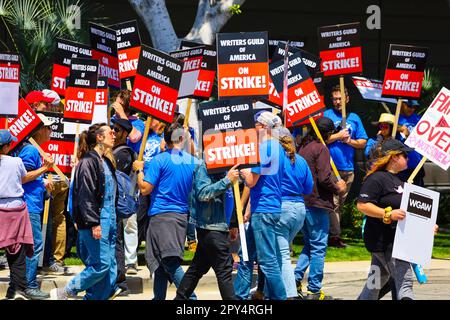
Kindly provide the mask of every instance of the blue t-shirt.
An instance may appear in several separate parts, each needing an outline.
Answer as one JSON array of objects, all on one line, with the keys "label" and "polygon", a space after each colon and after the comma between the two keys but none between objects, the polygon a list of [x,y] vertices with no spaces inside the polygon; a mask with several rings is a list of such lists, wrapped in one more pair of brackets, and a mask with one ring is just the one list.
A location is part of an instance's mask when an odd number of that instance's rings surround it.
[{"label": "blue t-shirt", "polygon": [[[398,122],[398,126],[402,126],[405,125],[408,129],[410,133],[410,135],[421,118],[419,115],[413,113],[411,116],[407,117],[403,115],[400,115],[399,118]],[[415,151],[411,151],[413,152],[408,153],[408,169],[414,169],[418,165],[422,158],[422,155]],[[398,133],[397,134],[396,138],[404,143],[406,139]]]},{"label": "blue t-shirt", "polygon": [[151,204],[148,213],[151,216],[167,212],[174,212],[186,214],[189,209],[188,204],[189,194],[192,189],[193,177],[193,173],[197,165],[199,160],[187,153],[176,149],[170,149],[157,155],[144,170],[144,180],[155,187],[151,195]]},{"label": "blue t-shirt", "polygon": [[251,213],[281,213],[281,205],[282,197],[281,190],[284,171],[284,162],[286,158],[284,149],[276,139],[270,139],[260,143],[260,166],[252,168],[251,172],[261,175],[254,187],[250,189]]},{"label": "blue t-shirt", "polygon": [[[332,158],[338,170],[349,171],[354,171],[354,157],[355,149],[351,146],[347,144],[340,141],[336,141],[328,145],[329,150]],[[355,140],[360,139],[368,139],[368,137],[359,116],[354,113],[348,113],[346,121],[346,128],[349,130],[350,138]],[[336,128],[341,124],[342,120],[342,114],[338,113],[333,109],[329,109],[324,112],[324,117],[330,118],[334,123]]]},{"label": "blue t-shirt", "polygon": [[[34,180],[23,184],[24,194],[24,199],[27,205],[28,211],[34,213],[39,213],[43,212],[43,208],[44,196],[46,190],[44,184],[43,180],[43,176],[41,175]],[[27,171],[33,171],[38,169],[42,167],[42,162],[41,157],[37,148],[27,143],[20,151],[18,155],[21,159]]]},{"label": "blue t-shirt", "polygon": [[[145,127],[145,123],[140,119],[134,116],[128,118],[133,127],[135,127],[137,130],[141,132],[142,136],[144,135]],[[127,144],[132,150],[138,154],[139,154],[142,140],[142,137],[138,142],[134,143],[130,142],[128,138],[127,139]]]},{"label": "blue t-shirt", "polygon": [[286,155],[284,167],[284,173],[282,181],[282,200],[285,201],[304,202],[302,194],[309,194],[312,192],[314,183],[313,181],[312,174],[306,161],[304,158],[297,154],[295,154],[295,161],[294,165]]}]

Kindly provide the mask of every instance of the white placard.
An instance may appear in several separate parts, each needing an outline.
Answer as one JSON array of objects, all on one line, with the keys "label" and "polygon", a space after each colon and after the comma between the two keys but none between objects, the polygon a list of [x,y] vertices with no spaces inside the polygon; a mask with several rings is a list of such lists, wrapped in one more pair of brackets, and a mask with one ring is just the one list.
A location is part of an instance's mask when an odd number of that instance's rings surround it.
[{"label": "white placard", "polygon": [[447,170],[450,165],[450,92],[447,88],[443,87],[429,107],[405,142],[406,145],[413,148],[422,155],[441,167],[442,169]]},{"label": "white placard", "polygon": [[0,115],[12,117],[16,117],[18,114],[19,88],[20,83],[10,82],[0,82]]},{"label": "white placard", "polygon": [[[83,130],[87,130],[92,124],[101,123],[107,123],[107,110],[108,106],[106,105],[98,105],[96,104],[94,108],[93,117],[91,124],[79,124],[80,126],[80,134]],[[76,133],[76,123],[72,122],[65,121],[64,124],[64,134],[67,135],[75,135]]]},{"label": "white placard", "polygon": [[396,231],[392,257],[427,267],[431,262],[434,237],[434,227],[436,223],[439,201],[439,193],[431,190],[407,183],[405,184],[400,208],[406,212],[405,219],[398,221]]}]

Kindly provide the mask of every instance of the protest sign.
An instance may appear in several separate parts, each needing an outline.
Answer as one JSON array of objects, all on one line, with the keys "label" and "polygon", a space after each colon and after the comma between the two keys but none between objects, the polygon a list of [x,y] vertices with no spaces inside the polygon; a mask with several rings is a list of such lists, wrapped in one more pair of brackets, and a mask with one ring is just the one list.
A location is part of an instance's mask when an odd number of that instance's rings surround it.
[{"label": "protest sign", "polygon": [[[322,111],[325,107],[325,105],[318,92],[310,76],[302,59],[301,53],[298,52],[288,57],[287,92],[286,123],[292,123],[294,126],[298,122],[302,121],[310,116]],[[278,92],[283,92],[283,84],[284,62],[283,60],[278,60],[270,63],[270,75],[275,87]]]},{"label": "protest sign", "polygon": [[217,34],[218,71],[218,93],[219,99],[230,97],[250,97],[263,99],[268,98],[269,92],[268,44],[268,37],[267,32],[253,32],[249,33],[221,33]]},{"label": "protest sign", "polygon": [[18,115],[18,100],[19,96],[20,76],[20,70],[19,55],[10,53],[0,53],[0,117],[14,117]]},{"label": "protest sign", "polygon": [[450,110],[450,92],[447,88],[443,87],[426,111],[406,140],[405,144],[413,148],[422,155],[432,161],[446,171],[450,165],[450,120],[449,116]]},{"label": "protest sign", "polygon": [[56,47],[54,53],[54,61],[52,73],[51,88],[61,96],[65,96],[66,84],[66,79],[69,75],[70,71],[71,58],[92,58],[92,52],[89,46],[75,42],[62,39],[56,39]]},{"label": "protest sign", "polygon": [[185,41],[183,40],[181,43],[181,49],[191,48],[193,47],[204,46],[203,57],[200,73],[197,80],[196,87],[194,94],[195,98],[200,99],[208,99],[211,95],[214,83],[214,79],[216,74],[217,66],[217,54],[215,46],[209,45],[199,44],[195,42]]},{"label": "protest sign", "polygon": [[[268,52],[270,60],[271,61],[273,61],[279,59],[279,57],[274,59],[274,55],[277,49],[277,48],[281,47],[285,48],[284,47],[286,40],[273,40],[269,39],[268,42]],[[303,48],[306,44],[302,41],[289,41],[289,46],[297,48]]]},{"label": "protest sign", "polygon": [[19,140],[11,143],[11,151],[19,144],[24,140],[33,134],[40,126],[42,122],[38,116],[23,98],[20,98],[18,106],[18,116],[15,118],[7,118],[8,125],[8,129],[12,135]]},{"label": "protest sign", "polygon": [[182,75],[183,62],[167,54],[144,45],[142,45],[137,72],[130,101],[130,106],[137,110],[167,123],[171,123],[173,120],[177,97]]},{"label": "protest sign", "polygon": [[108,123],[108,114],[107,116],[108,108],[108,98],[107,77],[99,77],[97,82],[97,86],[95,98],[94,109],[92,120],[89,124],[82,124],[70,122],[64,122],[64,135],[69,139],[73,140],[76,133],[76,126],[79,125],[79,132],[81,132],[88,129],[90,125],[97,123]]},{"label": "protest sign", "polygon": [[369,100],[392,103],[397,103],[396,99],[389,98],[385,98],[381,96],[382,88],[382,81],[378,80],[361,77],[353,76],[352,80],[354,84],[364,99]]},{"label": "protest sign", "polygon": [[195,98],[194,92],[196,91],[198,78],[201,70],[201,64],[203,59],[203,55],[204,47],[196,47],[172,52],[169,54],[173,57],[183,61],[183,69],[182,74],[181,81],[178,94],[178,99],[187,98]]},{"label": "protest sign", "polygon": [[259,164],[258,139],[256,130],[254,127],[254,116],[255,112],[252,107],[252,102],[250,99],[240,98],[239,99],[216,101],[201,103],[199,109],[199,118],[202,122],[204,157],[208,172],[215,173],[225,171],[236,164],[241,164],[240,168],[255,166]]},{"label": "protest sign", "polygon": [[393,248],[392,257],[427,267],[431,262],[434,237],[434,229],[437,217],[439,202],[439,193],[408,183],[404,183],[402,199],[400,208],[406,212],[406,218],[397,222],[395,237]]},{"label": "protest sign", "polygon": [[51,154],[54,160],[55,165],[59,167],[63,173],[68,174],[72,171],[71,162],[71,157],[73,156],[74,146],[74,141],[73,137],[67,138],[64,134],[64,118],[62,113],[46,112],[42,113],[55,123],[51,126],[52,132],[50,138],[50,140],[42,145],[41,146],[44,152]]},{"label": "protest sign", "polygon": [[141,41],[138,27],[136,19],[131,21],[125,22],[109,26],[116,31],[117,41],[118,57],[119,79],[125,79],[134,77],[136,73],[139,57],[141,45]]},{"label": "protest sign", "polygon": [[420,96],[424,74],[424,70],[429,50],[428,48],[412,46],[400,45],[391,44],[383,83],[382,94],[383,97],[392,97],[399,98],[404,97],[419,98]]},{"label": "protest sign", "polygon": [[99,71],[97,75],[108,78],[108,84],[113,87],[120,88],[119,68],[118,53],[118,48],[116,30],[98,25],[90,22],[89,25],[91,48],[92,46],[92,58],[98,60],[99,64]]},{"label": "protest sign", "polygon": [[99,62],[93,59],[79,58],[73,58],[70,69],[70,74],[67,85],[64,112],[64,117],[65,121],[80,123],[91,123],[93,115],[96,96],[96,92],[98,76]]},{"label": "protest sign", "polygon": [[321,69],[324,73],[324,77],[348,74],[362,73],[362,56],[359,36],[360,30],[360,22],[352,23],[320,27],[318,29],[318,35],[321,64]]}]

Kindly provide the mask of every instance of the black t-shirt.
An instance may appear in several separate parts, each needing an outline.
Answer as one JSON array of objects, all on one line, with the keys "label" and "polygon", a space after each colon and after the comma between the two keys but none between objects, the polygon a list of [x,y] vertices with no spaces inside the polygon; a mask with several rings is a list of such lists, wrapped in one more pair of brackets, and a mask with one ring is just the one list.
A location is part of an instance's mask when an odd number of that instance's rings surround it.
[{"label": "black t-shirt", "polygon": [[[404,182],[399,179],[396,175],[386,171],[379,171],[372,174],[366,179],[361,188],[359,196],[357,201],[360,202],[366,203],[370,202],[381,208],[392,207],[393,210],[400,208]],[[364,242],[369,252],[381,252],[385,251],[393,244],[396,227],[396,222],[392,222],[391,224],[384,224],[382,219],[367,216],[366,223],[364,229]]]},{"label": "black t-shirt", "polygon": [[125,173],[126,175],[130,175],[132,168],[132,164],[134,160],[133,154],[134,152],[131,148],[126,145],[121,145],[114,148],[113,149],[113,154],[116,161],[116,169],[120,171]]}]

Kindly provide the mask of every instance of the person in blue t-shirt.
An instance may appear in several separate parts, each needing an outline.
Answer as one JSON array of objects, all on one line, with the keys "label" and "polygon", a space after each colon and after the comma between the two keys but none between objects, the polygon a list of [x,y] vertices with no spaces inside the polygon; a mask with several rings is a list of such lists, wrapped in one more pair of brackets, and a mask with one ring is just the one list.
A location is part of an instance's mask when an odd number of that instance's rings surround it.
[{"label": "person in blue t-shirt", "polygon": [[[332,158],[341,177],[347,183],[347,189],[345,193],[341,195],[335,195],[334,200],[334,210],[330,214],[329,246],[342,248],[347,246],[340,237],[341,230],[340,223],[343,206],[354,179],[354,159],[355,149],[364,149],[367,141],[368,137],[359,116],[354,113],[347,113],[346,123],[346,127],[342,129],[342,103],[341,98],[340,85],[336,85],[331,90],[331,99],[334,107],[325,111],[323,116],[330,118],[334,123],[336,128],[340,128],[339,132],[331,135],[327,142],[331,157]],[[349,101],[348,89],[344,87],[346,99],[346,105]]]},{"label": "person in blue t-shirt", "polygon": [[[146,241],[146,253],[147,265],[151,274],[155,273],[153,290],[155,300],[165,300],[168,282],[174,282],[178,289],[184,274],[181,266],[184,256],[184,242],[186,234],[187,220],[187,214],[189,210],[189,195],[192,189],[194,171],[199,163],[198,159],[183,151],[184,144],[188,139],[189,134],[179,123],[174,123],[164,131],[164,138],[168,149],[154,157],[144,171],[144,161],[135,161],[133,167],[138,175],[138,185],[142,195],[151,194],[151,204],[148,212],[149,218]],[[195,298],[194,294],[190,298]]]},{"label": "person in blue t-shirt", "polygon": [[[403,100],[398,121],[398,127],[397,132],[396,139],[404,143],[407,138],[419,121],[421,117],[415,113],[419,105],[416,100]],[[402,181],[406,181],[418,165],[423,156],[416,151],[413,151],[408,154],[408,165],[407,169],[399,173],[398,176]],[[419,171],[415,178],[413,183],[420,186],[424,187],[424,181],[425,171],[423,166]]]},{"label": "person in blue t-shirt", "polygon": [[[44,197],[47,187],[51,190],[52,184],[43,178],[43,174],[49,170],[54,164],[52,157],[48,153],[44,158],[44,163],[42,164],[41,156],[37,148],[26,142],[16,151],[18,157],[20,157],[27,171],[27,176],[23,179],[24,199],[28,208],[33,235],[34,247],[34,255],[30,258],[26,257],[27,294],[30,298],[38,300],[49,298],[50,294],[40,291],[37,280],[37,269],[40,256],[43,252],[43,242],[41,230],[42,216],[44,209]],[[44,125],[32,136],[39,146],[50,140],[52,122],[45,115],[37,113]]]},{"label": "person in blue t-shirt", "polygon": [[144,134],[145,128],[145,123],[135,115],[130,108],[130,103],[131,91],[125,89],[120,91],[114,96],[112,100],[113,102],[111,106],[115,111],[113,118],[120,118],[129,120],[132,124],[133,128],[128,137],[127,141],[127,145],[135,152],[139,155],[141,144],[142,138]]},{"label": "person in blue t-shirt", "polygon": [[[254,243],[247,246],[256,249],[257,260],[260,267],[265,276],[267,288],[267,298],[273,300],[287,300],[286,291],[281,273],[281,263],[279,255],[279,249],[277,241],[276,230],[277,225],[281,217],[282,192],[282,183],[284,172],[284,162],[286,158],[284,149],[276,139],[272,137],[273,131],[280,127],[282,123],[279,117],[267,111],[259,112],[255,117],[256,122],[255,126],[259,133],[260,139],[260,166],[249,169],[243,169],[241,172],[245,180],[246,185],[250,188],[250,209],[251,213],[250,224],[253,231]],[[246,283],[239,283],[246,278],[238,275],[235,281],[235,289],[238,288],[237,293],[241,291],[241,287]],[[249,252],[249,256],[254,256],[254,253]],[[240,263],[240,270],[243,263]]]}]

